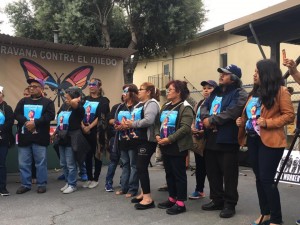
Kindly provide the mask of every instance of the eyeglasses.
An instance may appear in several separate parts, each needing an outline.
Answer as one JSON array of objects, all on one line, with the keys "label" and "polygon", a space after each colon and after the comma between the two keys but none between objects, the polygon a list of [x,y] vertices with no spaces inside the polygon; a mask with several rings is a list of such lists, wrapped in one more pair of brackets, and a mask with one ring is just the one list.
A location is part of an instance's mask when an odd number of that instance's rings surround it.
[{"label": "eyeglasses", "polygon": [[169,92],[173,90],[176,90],[174,89],[170,88],[165,91]]},{"label": "eyeglasses", "polygon": [[138,89],[140,91],[145,90],[147,89],[143,89],[142,88]]},{"label": "eyeglasses", "polygon": [[32,89],[41,88],[41,86],[37,85],[29,85],[28,88],[34,88]]}]

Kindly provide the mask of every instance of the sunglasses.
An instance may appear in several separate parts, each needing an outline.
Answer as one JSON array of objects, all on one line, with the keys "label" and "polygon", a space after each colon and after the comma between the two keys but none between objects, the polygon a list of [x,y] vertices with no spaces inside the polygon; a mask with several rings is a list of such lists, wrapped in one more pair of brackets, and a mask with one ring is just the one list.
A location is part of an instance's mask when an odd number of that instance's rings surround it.
[{"label": "sunglasses", "polygon": [[92,87],[96,87],[98,84],[98,82],[91,82],[93,83],[88,82],[88,85]]}]

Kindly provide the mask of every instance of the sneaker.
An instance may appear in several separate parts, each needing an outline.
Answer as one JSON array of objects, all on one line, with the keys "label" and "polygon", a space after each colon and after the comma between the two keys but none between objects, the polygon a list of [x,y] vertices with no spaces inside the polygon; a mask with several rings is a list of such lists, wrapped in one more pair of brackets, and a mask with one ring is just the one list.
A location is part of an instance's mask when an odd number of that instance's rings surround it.
[{"label": "sneaker", "polygon": [[61,193],[62,192],[67,189],[69,185],[68,184],[67,182],[65,185],[65,186],[60,189]]},{"label": "sneaker", "polygon": [[297,223],[295,224],[300,225],[300,219],[295,222]]},{"label": "sneaker", "polygon": [[83,185],[83,188],[88,188],[92,181],[85,181]]},{"label": "sneaker", "polygon": [[8,196],[11,194],[6,190],[8,189],[4,188],[0,190],[0,192],[1,196]]},{"label": "sneaker", "polygon": [[111,184],[106,184],[105,187],[105,191],[108,192],[114,192],[114,190]]},{"label": "sneaker", "polygon": [[82,174],[80,177],[81,181],[84,181],[82,182],[87,181],[88,181],[88,177],[87,174]]},{"label": "sneaker", "polygon": [[198,199],[203,198],[205,197],[205,193],[204,192],[200,192],[197,191],[193,192],[190,196],[189,194],[189,199],[194,200]]},{"label": "sneaker", "polygon": [[63,174],[61,175],[56,179],[59,180],[65,180],[65,175]]},{"label": "sneaker", "polygon": [[16,193],[19,194],[24,194],[26,192],[31,190],[31,189],[27,187],[22,186],[20,187],[19,187]]},{"label": "sneaker", "polygon": [[74,186],[69,185],[63,192],[65,194],[69,194],[77,190],[78,189]]},{"label": "sneaker", "polygon": [[89,188],[91,189],[97,187],[99,183],[98,181],[91,181],[91,182],[88,187]]},{"label": "sneaker", "polygon": [[44,186],[39,186],[37,189],[37,193],[42,194],[40,193],[45,193],[46,191],[46,187]]}]

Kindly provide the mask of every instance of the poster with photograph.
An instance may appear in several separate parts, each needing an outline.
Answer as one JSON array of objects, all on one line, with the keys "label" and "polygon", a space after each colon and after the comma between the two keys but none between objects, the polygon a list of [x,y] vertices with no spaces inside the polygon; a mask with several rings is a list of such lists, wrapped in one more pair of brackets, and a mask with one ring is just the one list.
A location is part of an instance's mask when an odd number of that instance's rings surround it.
[{"label": "poster with photograph", "polygon": [[[280,182],[295,184],[300,185],[300,152],[297,150],[293,150],[289,158],[285,167],[284,168],[283,173],[280,179]],[[288,150],[285,150],[282,158],[279,164],[277,169],[276,178],[277,178],[281,167],[282,167],[284,161],[288,152]]]},{"label": "poster with photograph", "polygon": [[85,124],[89,124],[92,123],[95,117],[97,108],[99,104],[99,102],[95,102],[86,100],[85,104],[84,105],[85,113],[83,121]]}]

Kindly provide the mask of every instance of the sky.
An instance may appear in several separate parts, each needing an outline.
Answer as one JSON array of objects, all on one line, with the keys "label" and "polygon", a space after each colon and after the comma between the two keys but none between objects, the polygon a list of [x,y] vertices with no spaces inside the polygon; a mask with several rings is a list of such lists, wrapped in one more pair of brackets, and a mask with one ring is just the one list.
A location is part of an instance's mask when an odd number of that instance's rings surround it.
[{"label": "sky", "polygon": [[[201,31],[204,31],[215,27],[231,21],[250,14],[263,9],[279,3],[285,0],[202,0],[204,4],[206,10],[210,10],[207,14],[208,21],[204,24]],[[4,22],[0,27],[0,32],[6,34],[13,35],[14,33],[13,29],[9,23],[8,19],[4,13],[3,13],[5,6],[9,3],[17,0],[0,0],[0,9],[2,12],[0,12],[0,20]]]}]

